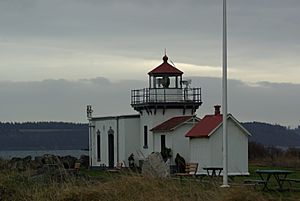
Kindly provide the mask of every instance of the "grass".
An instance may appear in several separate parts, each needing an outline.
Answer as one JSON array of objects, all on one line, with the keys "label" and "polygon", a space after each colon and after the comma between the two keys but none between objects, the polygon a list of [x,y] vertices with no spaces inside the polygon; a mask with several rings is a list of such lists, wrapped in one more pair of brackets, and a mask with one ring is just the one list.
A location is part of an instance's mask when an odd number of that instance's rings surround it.
[{"label": "grass", "polygon": [[[19,172],[3,169],[0,172],[0,201],[95,201],[103,200],[106,201],[186,201],[204,201],[208,200],[223,201],[240,201],[253,201],[263,201],[270,200],[274,201],[289,200],[300,200],[300,192],[264,192],[240,185],[246,177],[238,177],[234,178],[234,184],[231,188],[221,189],[218,183],[212,182],[206,177],[201,181],[193,179],[187,179],[182,181],[179,179],[162,179],[143,177],[141,175],[128,171],[117,173],[110,173],[102,170],[90,170],[82,169],[79,176],[66,175],[61,181],[46,175],[39,177],[32,177],[33,173],[32,171]],[[256,178],[255,169],[270,169],[273,167],[250,166],[251,178]],[[300,177],[299,171],[292,176]]]}]

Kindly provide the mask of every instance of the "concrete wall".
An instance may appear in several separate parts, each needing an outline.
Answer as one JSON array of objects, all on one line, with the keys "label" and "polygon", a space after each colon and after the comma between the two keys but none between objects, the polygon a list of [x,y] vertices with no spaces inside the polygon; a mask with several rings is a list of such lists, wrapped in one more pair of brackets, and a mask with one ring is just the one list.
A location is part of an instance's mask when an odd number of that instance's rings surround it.
[{"label": "concrete wall", "polygon": [[166,137],[166,146],[167,148],[171,148],[172,152],[171,165],[175,165],[175,158],[177,153],[179,153],[187,162],[190,161],[189,139],[185,137],[185,134],[192,128],[194,124],[190,123],[185,123],[187,124],[182,125],[175,130],[170,132],[168,132],[154,133],[154,151],[159,152],[161,151],[161,135],[165,135]]},{"label": "concrete wall", "polygon": [[124,155],[123,155],[121,160],[125,161],[126,166],[128,166],[128,158],[131,153],[133,153],[135,157],[135,162],[138,163],[138,157],[140,146],[139,141],[140,143],[140,119],[138,118],[134,119],[126,119],[123,121],[124,125],[124,129],[125,133],[124,132],[122,136],[124,136],[125,140],[121,139],[124,141],[125,145]]},{"label": "concrete wall", "polygon": [[[199,164],[198,173],[207,173],[201,168],[209,166],[223,167],[222,152],[222,127],[220,127],[215,133],[208,138],[191,138],[190,142],[190,146],[191,162],[196,162]],[[228,125],[228,175],[245,175],[249,174],[248,169],[248,136],[229,118]]]},{"label": "concrete wall", "polygon": [[230,154],[228,157],[229,171],[233,173],[242,174],[249,174],[248,167],[248,136],[244,133],[231,121],[228,125],[228,128],[232,133],[229,134],[228,141],[228,147],[230,147]]},{"label": "concrete wall", "polygon": [[[91,145],[92,145],[91,149],[92,157],[91,155],[92,162],[91,166],[100,166],[100,164],[104,164],[108,167],[108,131],[110,128],[115,131],[114,132],[114,159],[117,159],[117,122],[115,118],[110,118],[112,119],[94,120],[93,121],[94,128],[92,128],[91,139]],[[100,132],[100,160],[98,160],[97,153],[97,133],[98,129]]]},{"label": "concrete wall", "polygon": [[[140,121],[140,150],[141,154],[139,155],[139,159],[143,159],[153,152],[155,150],[155,142],[153,133],[150,130],[156,126],[173,117],[179,116],[183,116],[183,110],[181,109],[166,109],[164,115],[163,113],[163,109],[157,109],[156,114],[154,114],[154,110],[152,110],[152,115],[150,112],[149,114],[144,110],[141,116]],[[148,148],[144,148],[144,128],[145,124],[148,128]],[[191,115],[191,111],[192,110],[188,109],[185,111],[185,115],[189,116]],[[166,134],[166,141],[170,141],[172,139],[168,139]],[[160,137],[159,139],[159,144],[160,142]],[[159,149],[160,151],[160,146]]]},{"label": "concrete wall", "polygon": [[190,139],[190,162],[197,163],[198,163],[198,173],[205,173],[205,171],[201,168],[205,167],[210,166],[211,162],[211,159],[212,155],[210,149],[211,147],[210,142],[208,138],[192,138],[194,139]]},{"label": "concrete wall", "polygon": [[177,153],[178,153],[184,158],[186,162],[190,161],[189,141],[189,138],[185,137],[185,135],[194,125],[195,124],[190,122],[181,126],[173,132],[173,145],[172,143],[173,150],[173,161],[172,161],[175,165],[175,160],[174,162]]},{"label": "concrete wall", "polygon": [[[95,126],[90,129],[91,149],[91,166],[109,165],[108,146],[108,132],[110,128],[114,131],[114,165],[123,160],[127,166],[128,164],[128,159],[129,153],[133,153],[133,151],[137,150],[139,146],[139,118],[107,117],[109,118],[101,118],[92,120],[92,125]],[[100,132],[100,160],[98,160],[97,153],[97,133],[98,129]]]}]

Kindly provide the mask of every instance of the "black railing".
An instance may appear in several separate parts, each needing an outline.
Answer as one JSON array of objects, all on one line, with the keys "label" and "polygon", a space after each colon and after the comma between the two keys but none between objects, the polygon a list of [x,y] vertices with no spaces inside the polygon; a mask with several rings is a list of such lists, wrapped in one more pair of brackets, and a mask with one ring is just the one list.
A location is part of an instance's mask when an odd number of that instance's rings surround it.
[{"label": "black railing", "polygon": [[193,103],[201,103],[201,88],[143,88],[145,89],[132,90],[131,93],[131,104],[134,105],[138,104],[155,103],[188,103],[186,102]]}]

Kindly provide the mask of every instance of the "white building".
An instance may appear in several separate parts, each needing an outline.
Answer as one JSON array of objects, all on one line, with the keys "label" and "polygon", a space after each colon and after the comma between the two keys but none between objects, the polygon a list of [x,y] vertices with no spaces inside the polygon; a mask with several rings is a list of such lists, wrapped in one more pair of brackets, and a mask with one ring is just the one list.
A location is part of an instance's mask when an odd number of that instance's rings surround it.
[{"label": "white building", "polygon": [[[107,166],[112,167],[116,166],[118,162],[124,162],[128,167],[128,157],[134,153],[136,165],[139,165],[138,161],[144,159],[150,154],[155,151],[159,152],[165,148],[171,148],[172,152],[171,164],[174,164],[174,158],[177,153],[184,157],[186,161],[198,162],[200,167],[202,167],[202,156],[198,156],[196,152],[198,148],[197,142],[202,147],[203,142],[197,138],[191,137],[185,137],[185,135],[190,133],[193,128],[203,121],[195,116],[195,113],[202,103],[201,98],[201,88],[190,88],[191,81],[187,81],[182,78],[183,72],[168,63],[168,58],[165,54],[163,58],[163,63],[149,72],[149,84],[148,88],[133,90],[131,92],[131,105],[138,113],[134,115],[127,115],[108,117],[92,117],[92,111],[89,105],[87,110],[90,128],[89,136],[90,140],[90,165],[93,167]],[[245,137],[239,147],[246,153],[248,150],[248,139]],[[208,149],[211,145],[218,145],[222,146],[222,138],[216,138],[217,142],[213,144],[209,141],[205,146]],[[248,166],[248,161],[247,156],[242,160],[243,166]],[[214,165],[219,165],[219,163],[208,163],[211,161],[205,161],[205,164]],[[248,167],[242,171],[248,171]],[[240,156],[245,157],[245,155]]]},{"label": "white building", "polygon": [[136,151],[140,149],[139,142],[140,144],[140,140],[138,136],[139,132],[140,116],[138,115],[122,115],[124,116],[101,117],[94,117],[90,118],[90,130],[89,134],[90,142],[90,166],[97,167],[103,166],[114,167],[117,162],[123,161],[127,161],[128,156],[132,153],[136,154]]},{"label": "white building", "polygon": [[[215,114],[211,115],[207,115],[189,131],[185,136],[189,138],[190,158],[191,161],[195,161],[202,167],[198,169],[198,173],[206,173],[202,168],[205,167],[222,167],[222,160],[223,156],[222,151],[222,140],[223,136],[222,125],[222,114],[220,114],[220,106],[215,106]],[[230,114],[228,114],[227,122],[228,126],[228,175],[249,175],[248,168],[248,138],[251,134]]]}]

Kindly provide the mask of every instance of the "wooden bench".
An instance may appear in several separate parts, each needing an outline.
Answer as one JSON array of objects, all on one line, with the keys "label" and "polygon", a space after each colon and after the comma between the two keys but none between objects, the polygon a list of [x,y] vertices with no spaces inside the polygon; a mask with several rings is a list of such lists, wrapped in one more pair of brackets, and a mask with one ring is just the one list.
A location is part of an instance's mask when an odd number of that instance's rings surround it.
[{"label": "wooden bench", "polygon": [[80,168],[81,165],[80,162],[76,162],[74,165],[74,168],[67,169],[67,172],[72,173],[70,174],[78,175]]},{"label": "wooden bench", "polygon": [[111,169],[108,169],[107,172],[113,172],[111,173],[115,172],[118,172],[122,170],[122,168],[126,167],[125,166],[125,162],[123,161],[119,162],[118,162],[115,168]]},{"label": "wooden bench", "polygon": [[176,173],[175,176],[181,176],[179,177],[190,176],[194,176],[194,178],[197,172],[198,167],[198,163],[186,163],[185,168],[185,172],[183,173]]}]

